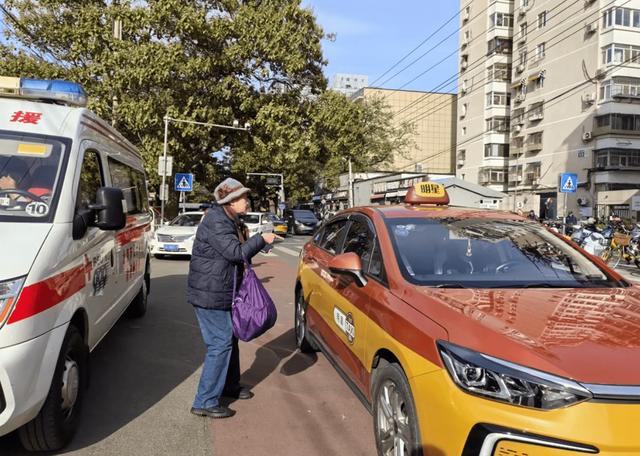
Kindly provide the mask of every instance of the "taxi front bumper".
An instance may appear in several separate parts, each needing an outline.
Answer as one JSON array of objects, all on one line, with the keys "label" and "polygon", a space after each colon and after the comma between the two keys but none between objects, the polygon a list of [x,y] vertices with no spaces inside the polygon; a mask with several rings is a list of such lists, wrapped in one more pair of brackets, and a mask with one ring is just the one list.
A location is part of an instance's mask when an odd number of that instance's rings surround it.
[{"label": "taxi front bumper", "polygon": [[454,384],[444,369],[410,379],[416,406],[425,455],[499,456],[584,456],[590,454],[598,454],[602,456],[638,456],[640,452],[640,438],[636,424],[640,422],[640,403],[608,403],[589,401],[561,409],[546,411],[514,406],[474,396],[463,391]]}]

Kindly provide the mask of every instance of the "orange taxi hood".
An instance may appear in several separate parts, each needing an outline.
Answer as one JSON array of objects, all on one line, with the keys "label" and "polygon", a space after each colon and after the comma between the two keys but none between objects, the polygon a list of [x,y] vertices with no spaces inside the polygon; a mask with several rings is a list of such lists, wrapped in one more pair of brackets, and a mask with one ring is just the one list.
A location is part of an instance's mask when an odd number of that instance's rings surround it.
[{"label": "orange taxi hood", "polygon": [[436,289],[410,285],[402,298],[432,318],[447,330],[453,343],[499,358],[585,383],[620,385],[640,385],[640,317],[640,287],[609,289]]}]

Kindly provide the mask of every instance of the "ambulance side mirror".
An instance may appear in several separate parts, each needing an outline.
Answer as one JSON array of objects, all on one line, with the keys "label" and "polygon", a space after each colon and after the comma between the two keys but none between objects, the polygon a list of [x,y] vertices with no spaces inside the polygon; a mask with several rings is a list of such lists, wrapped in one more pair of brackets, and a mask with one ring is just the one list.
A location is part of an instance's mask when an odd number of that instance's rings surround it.
[{"label": "ambulance side mirror", "polygon": [[362,287],[366,286],[367,282],[362,270],[362,263],[360,258],[356,253],[350,252],[348,253],[340,254],[331,259],[329,263],[329,270],[334,274],[348,276],[354,279],[355,282],[358,287]]},{"label": "ambulance side mirror", "polygon": [[126,223],[125,206],[125,202],[123,193],[121,189],[108,187],[100,187],[96,194],[96,203],[88,207],[95,212],[96,216],[95,221],[95,226],[102,230],[109,231],[119,230],[125,227]]}]

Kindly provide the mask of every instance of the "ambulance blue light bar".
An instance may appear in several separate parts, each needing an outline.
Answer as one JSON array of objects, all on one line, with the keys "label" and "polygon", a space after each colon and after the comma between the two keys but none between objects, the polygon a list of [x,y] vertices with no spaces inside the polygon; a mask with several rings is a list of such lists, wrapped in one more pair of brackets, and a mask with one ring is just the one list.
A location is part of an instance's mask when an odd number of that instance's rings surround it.
[{"label": "ambulance blue light bar", "polygon": [[60,80],[46,80],[22,78],[0,77],[0,96],[14,98],[22,98],[36,100],[55,102],[73,106],[86,107],[87,103],[87,97],[83,88],[80,84],[68,81]]}]

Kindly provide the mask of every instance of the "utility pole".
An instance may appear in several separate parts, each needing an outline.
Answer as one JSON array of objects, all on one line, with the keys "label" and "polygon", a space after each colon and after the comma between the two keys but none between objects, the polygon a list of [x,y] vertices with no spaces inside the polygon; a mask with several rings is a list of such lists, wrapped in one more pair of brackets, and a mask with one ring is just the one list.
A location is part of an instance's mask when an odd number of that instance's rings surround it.
[{"label": "utility pole", "polygon": [[[113,36],[114,40],[122,40],[122,23],[121,18],[115,17],[113,23]],[[117,103],[118,103],[117,95],[114,92],[112,100],[112,126],[115,126],[116,122]],[[113,7],[117,8],[119,4],[119,0],[113,0]]]},{"label": "utility pole", "polygon": [[352,166],[352,162],[351,158],[349,158],[348,165],[348,174],[349,172],[348,179],[348,200],[349,208],[352,208],[354,206],[353,195],[353,181]]},{"label": "utility pole", "polygon": [[165,199],[168,200],[168,188],[166,192],[165,190],[167,163],[168,135],[168,128],[169,122],[172,122],[180,124],[188,124],[209,127],[245,131],[250,132],[251,126],[248,122],[244,124],[244,127],[240,127],[237,120],[234,121],[232,126],[205,122],[201,122],[183,119],[177,119],[171,118],[165,115],[164,119],[165,127],[164,134],[163,157],[163,168],[162,185],[161,190],[163,198],[161,198],[161,224],[164,220]]}]

